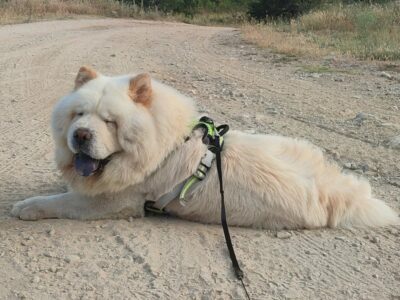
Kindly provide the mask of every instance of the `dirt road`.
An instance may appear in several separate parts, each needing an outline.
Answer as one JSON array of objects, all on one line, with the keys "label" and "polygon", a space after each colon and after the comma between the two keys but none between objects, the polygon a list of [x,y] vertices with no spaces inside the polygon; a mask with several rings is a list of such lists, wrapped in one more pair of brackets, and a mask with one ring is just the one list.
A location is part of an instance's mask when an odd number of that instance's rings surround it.
[{"label": "dirt road", "polygon": [[[398,72],[381,73],[377,66],[337,61],[332,56],[319,61],[293,60],[256,49],[243,42],[238,31],[230,28],[216,28],[167,23],[101,19],[44,22],[0,27],[0,299],[244,299],[243,290],[232,274],[221,227],[190,223],[169,218],[151,218],[128,220],[86,222],[62,220],[46,220],[35,222],[24,222],[10,218],[9,213],[12,203],[33,195],[57,193],[66,189],[55,168],[49,122],[52,107],[56,100],[72,88],[74,76],[81,65],[88,64],[107,74],[115,74],[144,71],[194,97],[202,109],[220,122],[228,122],[232,128],[261,133],[276,133],[308,139],[326,150],[327,155],[345,168],[369,178],[376,194],[400,212],[400,147],[395,138],[400,135],[400,84]],[[272,231],[237,228],[231,229],[238,257],[246,274],[245,282],[253,299],[400,299],[400,227],[371,230],[334,230],[292,231],[281,239]]]}]

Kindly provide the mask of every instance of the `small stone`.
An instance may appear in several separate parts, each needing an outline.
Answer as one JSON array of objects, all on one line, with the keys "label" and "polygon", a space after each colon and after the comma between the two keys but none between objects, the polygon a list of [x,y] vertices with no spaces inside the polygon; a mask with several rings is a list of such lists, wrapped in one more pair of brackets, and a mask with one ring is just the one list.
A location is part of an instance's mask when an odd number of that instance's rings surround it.
[{"label": "small stone", "polygon": [[33,283],[39,283],[40,282],[40,278],[38,276],[34,276],[31,281]]},{"label": "small stone", "polygon": [[112,54],[109,56],[113,57],[116,57],[116,54]]},{"label": "small stone", "polygon": [[49,236],[53,236],[55,234],[55,230],[54,229],[50,229],[46,231]]},{"label": "small stone", "polygon": [[286,231],[280,231],[276,233],[276,237],[280,239],[287,239],[291,237],[293,235],[290,232]]},{"label": "small stone", "polygon": [[380,240],[378,237],[374,236],[375,237],[372,237],[370,241],[373,243],[377,244],[381,241]]},{"label": "small stone", "polygon": [[334,81],[338,82],[342,82],[345,80],[342,78],[335,78]]},{"label": "small stone", "polygon": [[269,282],[268,284],[269,288],[274,289],[275,289],[279,286],[274,282]]},{"label": "small stone", "polygon": [[388,79],[392,79],[393,78],[392,75],[389,74],[389,73],[382,71],[380,74],[380,76]]},{"label": "small stone", "polygon": [[357,166],[355,164],[348,162],[343,164],[344,168],[352,170],[356,170],[357,168]]},{"label": "small stone", "polygon": [[369,166],[366,164],[364,163],[359,166],[359,167],[364,173],[368,171],[369,171]]},{"label": "small stone", "polygon": [[344,168],[349,169],[351,169],[352,164],[348,162],[344,163],[343,167],[344,165]]},{"label": "small stone", "polygon": [[396,149],[400,149],[400,135],[398,136],[393,137],[387,141],[387,145],[391,148]]},{"label": "small stone", "polygon": [[334,238],[337,240],[344,241],[346,241],[345,237],[341,236],[338,236]]},{"label": "small stone", "polygon": [[361,272],[361,268],[359,266],[355,266],[353,267],[354,271],[359,272]]},{"label": "small stone", "polygon": [[393,228],[388,231],[393,235],[396,236],[399,234],[398,230],[397,230]]},{"label": "small stone", "polygon": [[65,257],[64,260],[65,262],[70,263],[76,262],[80,260],[80,257],[77,255],[69,255]]},{"label": "small stone", "polygon": [[378,277],[378,275],[377,274],[373,274],[372,277],[377,279]]},{"label": "small stone", "polygon": [[353,119],[353,123],[354,121],[357,125],[361,125],[364,121],[368,119],[368,118],[367,114],[363,113],[364,112],[359,112]]}]

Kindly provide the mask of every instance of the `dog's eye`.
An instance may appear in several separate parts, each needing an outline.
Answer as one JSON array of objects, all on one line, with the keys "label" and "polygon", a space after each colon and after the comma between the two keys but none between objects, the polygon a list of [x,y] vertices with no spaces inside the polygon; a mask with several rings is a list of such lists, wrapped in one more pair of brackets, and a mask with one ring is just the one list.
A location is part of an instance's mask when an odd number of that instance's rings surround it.
[{"label": "dog's eye", "polygon": [[111,120],[105,120],[105,123],[108,125],[112,126],[116,126],[116,122]]},{"label": "dog's eye", "polygon": [[85,114],[83,112],[79,112],[75,114],[78,116],[83,116]]}]

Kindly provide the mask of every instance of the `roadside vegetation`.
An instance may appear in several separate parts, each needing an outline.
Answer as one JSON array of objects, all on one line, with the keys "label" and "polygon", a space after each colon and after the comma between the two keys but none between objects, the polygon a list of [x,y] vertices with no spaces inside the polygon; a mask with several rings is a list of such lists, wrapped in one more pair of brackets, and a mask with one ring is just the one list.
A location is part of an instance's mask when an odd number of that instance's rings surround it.
[{"label": "roadside vegetation", "polygon": [[244,39],[259,46],[290,56],[306,56],[315,57],[333,54],[338,54],[365,60],[400,60],[400,2],[383,0],[219,0],[55,0],[0,0],[0,24],[7,24],[57,18],[69,18],[80,15],[115,17],[128,17],[140,19],[169,20],[204,25],[228,25],[241,27]]},{"label": "roadside vegetation", "polygon": [[396,1],[386,3],[354,3],[345,5],[341,3],[336,3],[312,10],[293,19],[284,19],[268,18],[264,22],[244,24],[242,28],[245,38],[249,41],[266,48],[288,55],[306,55],[311,56],[326,55],[333,52],[360,59],[385,60],[400,60],[400,4]]}]

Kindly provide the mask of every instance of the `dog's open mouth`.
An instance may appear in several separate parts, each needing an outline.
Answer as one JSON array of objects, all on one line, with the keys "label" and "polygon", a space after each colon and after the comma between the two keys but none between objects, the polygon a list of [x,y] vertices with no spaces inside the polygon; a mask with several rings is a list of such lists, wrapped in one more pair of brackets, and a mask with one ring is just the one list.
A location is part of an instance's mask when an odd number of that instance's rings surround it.
[{"label": "dog's open mouth", "polygon": [[84,153],[80,152],[74,155],[74,167],[78,174],[82,176],[87,177],[93,175],[102,171],[107,163],[110,161],[110,156],[105,159],[99,160],[100,159],[95,159]]}]

